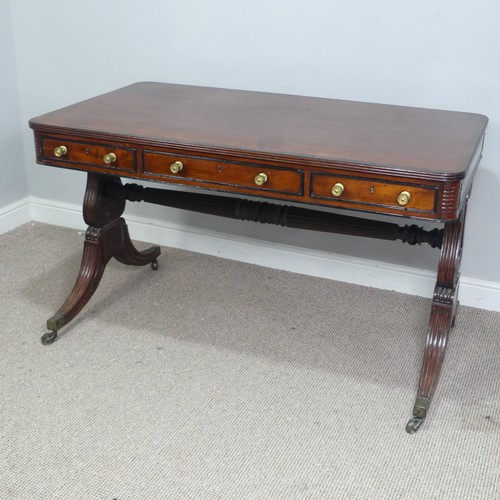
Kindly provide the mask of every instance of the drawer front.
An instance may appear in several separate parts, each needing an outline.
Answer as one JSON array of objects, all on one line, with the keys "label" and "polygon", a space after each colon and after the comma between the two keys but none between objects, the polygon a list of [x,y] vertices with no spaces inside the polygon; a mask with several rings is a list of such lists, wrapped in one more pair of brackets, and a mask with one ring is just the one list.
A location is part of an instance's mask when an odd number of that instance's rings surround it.
[{"label": "drawer front", "polygon": [[51,137],[44,137],[42,140],[42,149],[43,161],[57,164],[66,165],[76,169],[80,166],[91,166],[113,171],[135,172],[137,170],[136,153],[135,148],[126,148],[122,146],[118,146],[111,143],[107,144],[88,142],[83,142]]},{"label": "drawer front", "polygon": [[400,183],[375,179],[355,177],[343,175],[335,175],[312,172],[311,177],[311,198],[331,200],[331,204],[348,208],[355,205],[361,206],[365,205],[367,209],[387,208],[405,211],[432,213],[436,212],[437,187]]},{"label": "drawer front", "polygon": [[303,195],[304,171],[265,165],[239,163],[231,161],[223,161],[206,158],[180,155],[146,150],[143,155],[143,164],[144,174],[154,177],[171,181],[221,189],[229,187],[242,188],[264,192],[270,192],[297,195]]}]

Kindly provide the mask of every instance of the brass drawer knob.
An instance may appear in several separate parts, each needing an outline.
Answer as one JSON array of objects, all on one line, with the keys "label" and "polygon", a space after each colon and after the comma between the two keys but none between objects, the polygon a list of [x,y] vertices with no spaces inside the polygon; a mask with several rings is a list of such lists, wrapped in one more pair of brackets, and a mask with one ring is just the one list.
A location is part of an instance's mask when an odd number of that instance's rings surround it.
[{"label": "brass drawer knob", "polygon": [[268,176],[264,173],[259,173],[256,177],[255,175],[254,181],[256,185],[261,186],[265,184],[268,180]]},{"label": "brass drawer knob", "polygon": [[61,157],[67,154],[68,151],[66,146],[62,145],[57,147],[54,149],[54,155],[57,157]]},{"label": "brass drawer knob", "polygon": [[331,193],[332,191],[332,195],[336,197],[340,197],[343,194],[344,190],[345,189],[343,184],[341,183],[336,183],[333,187]]},{"label": "brass drawer knob", "polygon": [[411,199],[411,194],[407,191],[402,191],[399,195],[397,199],[398,204],[402,206],[404,206],[408,204]]},{"label": "brass drawer knob", "polygon": [[113,163],[117,160],[117,157],[115,153],[108,153],[110,154],[106,154],[103,156],[103,160],[106,165],[109,165]]},{"label": "brass drawer knob", "polygon": [[170,165],[170,171],[174,174],[176,174],[183,170],[183,163],[180,161],[176,161]]}]

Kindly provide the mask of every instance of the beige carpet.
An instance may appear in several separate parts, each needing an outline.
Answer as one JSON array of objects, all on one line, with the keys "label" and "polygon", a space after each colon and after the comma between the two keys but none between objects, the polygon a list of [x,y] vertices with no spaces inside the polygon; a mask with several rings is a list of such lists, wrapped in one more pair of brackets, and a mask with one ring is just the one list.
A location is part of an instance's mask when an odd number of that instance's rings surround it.
[{"label": "beige carpet", "polygon": [[55,344],[45,347],[40,342],[46,319],[56,311],[72,287],[80,261],[83,235],[71,230],[30,223],[0,237],[1,388],[0,499],[167,500],[482,499],[500,499],[500,314],[462,307],[451,339],[440,384],[429,418],[419,432],[411,436],[404,431],[414,401],[430,305],[428,300],[243,264],[172,249],[163,249],[159,269],[126,267],[112,260],[92,301]]}]

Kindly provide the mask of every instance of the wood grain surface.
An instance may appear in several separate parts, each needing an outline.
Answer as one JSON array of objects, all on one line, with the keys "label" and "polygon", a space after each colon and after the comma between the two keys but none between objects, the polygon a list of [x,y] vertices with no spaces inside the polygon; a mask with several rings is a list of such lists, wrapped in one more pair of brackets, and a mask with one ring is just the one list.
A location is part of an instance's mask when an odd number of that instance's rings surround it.
[{"label": "wood grain surface", "polygon": [[177,146],[204,151],[224,151],[252,158],[265,157],[269,159],[292,158],[321,160],[323,166],[344,164],[398,171],[416,171],[440,176],[442,180],[463,178],[480,143],[488,120],[485,116],[476,114],[288,95],[148,82],[141,82],[30,120],[31,128],[56,132],[60,130],[90,137],[112,137],[116,139],[168,146]]}]

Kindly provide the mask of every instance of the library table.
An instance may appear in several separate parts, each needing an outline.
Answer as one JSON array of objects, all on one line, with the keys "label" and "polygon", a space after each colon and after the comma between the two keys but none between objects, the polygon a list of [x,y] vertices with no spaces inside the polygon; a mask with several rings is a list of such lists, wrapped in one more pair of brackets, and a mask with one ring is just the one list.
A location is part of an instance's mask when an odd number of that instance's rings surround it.
[{"label": "library table", "polygon": [[[465,216],[473,179],[481,157],[487,118],[477,114],[267,93],[148,82],[140,82],[32,119],[29,124],[34,131],[37,163],[88,172],[82,217],[88,225],[80,270],[73,289],[65,303],[47,322],[50,331],[41,337],[44,344],[55,342],[59,331],[79,313],[95,291],[108,261],[113,257],[125,264],[158,266],[159,246],[140,252],[133,246],[123,216],[126,201],[142,201],[236,219],[314,230],[429,245],[441,251],[417,395],[407,432],[414,433],[426,418],[442,365],[449,333],[455,319]],[[176,190],[122,183],[122,178],[176,185]],[[414,224],[398,225],[397,220],[434,221],[436,226],[431,231]],[[289,205],[272,203],[264,199],[286,201]],[[393,216],[388,223],[375,215]]]}]

